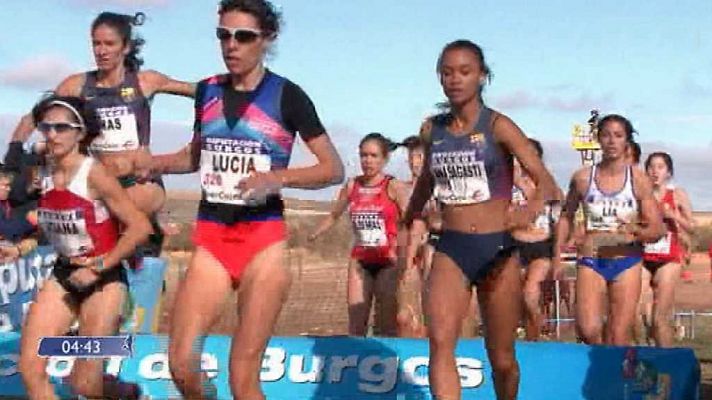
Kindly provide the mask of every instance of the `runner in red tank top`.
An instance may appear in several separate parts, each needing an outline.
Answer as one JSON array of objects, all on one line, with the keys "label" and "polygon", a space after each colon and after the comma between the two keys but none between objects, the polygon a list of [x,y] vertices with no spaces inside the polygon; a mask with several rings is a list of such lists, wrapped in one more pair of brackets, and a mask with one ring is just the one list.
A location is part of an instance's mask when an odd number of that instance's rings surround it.
[{"label": "runner in red tank top", "polygon": [[[41,337],[64,335],[75,319],[79,319],[79,335],[84,336],[103,336],[116,334],[127,293],[125,273],[120,261],[131,254],[137,245],[146,240],[151,230],[148,219],[136,207],[114,177],[109,174],[101,164],[86,156],[86,145],[96,134],[95,128],[90,125],[96,119],[84,112],[85,103],[79,98],[53,96],[39,103],[33,112],[38,128],[45,136],[51,165],[43,182],[43,192],[37,213],[40,229],[59,254],[50,279],[45,282],[30,308],[22,331],[19,369],[29,397],[33,399],[56,399],[53,387],[46,372],[47,359],[38,357],[38,344]],[[103,379],[103,359],[78,359],[74,364],[69,380],[75,394],[91,398],[136,398],[136,390]],[[125,228],[121,237],[117,233],[117,222],[122,222]]]},{"label": "runner in red tank top", "polygon": [[678,279],[684,256],[684,250],[681,243],[680,235],[684,232],[691,233],[693,229],[692,209],[688,196],[684,190],[671,184],[674,170],[672,159],[669,154],[662,152],[656,152],[649,155],[645,163],[646,172],[653,184],[655,196],[658,200],[667,232],[659,241],[646,245],[644,255],[644,268],[642,272],[643,286],[652,286],[653,296],[652,303],[644,307],[645,326],[650,330],[656,345],[660,347],[669,347],[673,345],[673,333],[671,325],[672,305],[674,298],[674,288]]},{"label": "runner in red tank top", "polygon": [[371,133],[362,139],[360,146],[360,158],[363,175],[349,180],[340,192],[337,202],[329,217],[324,220],[309,239],[314,240],[329,229],[348,208],[355,237],[355,243],[351,253],[348,275],[349,334],[353,336],[364,336],[367,332],[369,318],[374,295],[379,299],[381,313],[375,325],[381,329],[380,334],[393,337],[396,333],[396,323],[397,303],[396,299],[397,277],[397,237],[399,220],[407,205],[408,195],[406,186],[401,182],[387,175],[383,171],[391,151],[398,146],[380,134]]}]

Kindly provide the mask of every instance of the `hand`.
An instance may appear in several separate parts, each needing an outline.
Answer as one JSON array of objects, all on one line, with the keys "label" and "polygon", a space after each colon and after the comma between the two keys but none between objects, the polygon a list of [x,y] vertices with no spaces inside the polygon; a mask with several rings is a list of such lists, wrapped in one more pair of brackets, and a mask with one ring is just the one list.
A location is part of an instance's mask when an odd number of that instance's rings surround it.
[{"label": "hand", "polygon": [[664,204],[662,209],[663,217],[670,220],[676,221],[678,216],[678,211],[670,206],[668,203]]},{"label": "hand", "polygon": [[152,156],[148,148],[143,147],[134,153],[133,162],[133,172],[136,177],[143,180],[147,179],[152,175],[151,171],[152,163]]},{"label": "hand", "polygon": [[13,263],[21,256],[19,247],[15,245],[2,245],[0,248],[0,263]]},{"label": "hand", "polygon": [[278,194],[282,187],[282,183],[279,177],[275,174],[271,172],[255,172],[250,176],[241,180],[237,187],[241,192],[241,198],[249,203],[264,203],[269,195]]},{"label": "hand", "polygon": [[35,129],[34,121],[31,114],[24,114],[21,118],[15,130],[12,135],[12,141],[26,142],[29,138]]},{"label": "hand", "polygon": [[130,175],[134,172],[134,164],[132,160],[128,157],[122,157],[120,158],[113,158],[104,163],[107,170],[110,174],[118,178]]},{"label": "hand", "polygon": [[524,229],[531,225],[533,221],[530,210],[528,206],[522,207],[510,206],[507,213],[505,217],[505,224],[506,228],[510,230],[519,229]]}]

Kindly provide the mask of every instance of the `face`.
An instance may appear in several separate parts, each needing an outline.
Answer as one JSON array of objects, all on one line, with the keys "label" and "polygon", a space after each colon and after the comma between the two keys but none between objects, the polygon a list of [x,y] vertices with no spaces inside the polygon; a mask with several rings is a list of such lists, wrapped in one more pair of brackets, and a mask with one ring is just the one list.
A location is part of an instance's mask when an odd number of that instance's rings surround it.
[{"label": "face", "polygon": [[424,152],[422,148],[416,148],[408,152],[408,162],[409,166],[412,176],[416,178],[421,175],[424,162],[424,156],[425,158]]},{"label": "face", "polygon": [[99,25],[92,33],[92,48],[97,68],[102,71],[110,71],[119,68],[123,63],[126,56],[130,50],[128,43],[124,43],[121,36],[114,28],[107,25]]},{"label": "face", "polygon": [[650,161],[646,171],[648,176],[652,180],[653,184],[657,186],[664,185],[671,177],[670,172],[665,162],[662,157],[653,157]]},{"label": "face", "polygon": [[0,201],[3,201],[8,199],[11,188],[11,181],[8,177],[2,176],[0,176]]},{"label": "face", "polygon": [[448,51],[443,55],[440,70],[440,80],[445,94],[451,104],[456,106],[464,104],[478,97],[480,89],[481,81],[485,79],[485,75],[482,70],[479,62],[475,55],[471,51],[464,49],[454,49]]},{"label": "face", "polygon": [[598,137],[602,150],[604,158],[611,159],[618,159],[626,157],[627,147],[627,137],[624,126],[623,124],[617,121],[609,121],[599,130]]},{"label": "face", "polygon": [[79,143],[84,136],[83,132],[80,128],[70,126],[72,125],[76,126],[78,123],[71,112],[64,107],[56,106],[46,111],[42,121],[38,124],[38,128],[45,138],[48,154],[55,158],[60,158],[79,151]]},{"label": "face", "polygon": [[363,174],[367,177],[372,177],[381,173],[386,163],[386,159],[379,144],[374,140],[368,140],[360,148],[360,161]]},{"label": "face", "polygon": [[229,72],[234,75],[244,75],[252,71],[262,63],[270,42],[261,32],[258,20],[250,14],[238,11],[231,11],[219,16],[219,26],[234,32],[235,29],[261,33],[257,35],[251,35],[247,32],[241,34],[238,30],[237,39],[233,36],[223,39],[219,39],[221,49],[224,62]]}]

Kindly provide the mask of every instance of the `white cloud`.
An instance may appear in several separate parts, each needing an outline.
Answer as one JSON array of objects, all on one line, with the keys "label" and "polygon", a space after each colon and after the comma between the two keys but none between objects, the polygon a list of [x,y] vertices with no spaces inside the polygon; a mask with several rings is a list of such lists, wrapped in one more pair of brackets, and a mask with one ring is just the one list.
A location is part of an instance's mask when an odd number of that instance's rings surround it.
[{"label": "white cloud", "polygon": [[[103,0],[101,5],[106,8],[107,7],[119,6],[120,7],[135,7],[158,6],[164,6],[170,4],[174,0]],[[96,6],[96,0],[68,0],[69,2],[77,5],[88,6]]]},{"label": "white cloud", "polygon": [[77,70],[67,59],[61,56],[49,54],[44,54],[23,60],[15,66],[0,70],[0,84],[7,86],[23,89],[42,90],[50,90],[55,88],[61,81],[61,80]]}]

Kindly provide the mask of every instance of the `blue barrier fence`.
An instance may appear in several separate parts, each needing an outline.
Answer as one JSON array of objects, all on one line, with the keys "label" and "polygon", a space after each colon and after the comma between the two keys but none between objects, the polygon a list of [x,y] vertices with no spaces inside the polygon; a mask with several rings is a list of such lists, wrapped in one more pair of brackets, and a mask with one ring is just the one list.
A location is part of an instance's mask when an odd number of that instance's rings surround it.
[{"label": "blue barrier fence", "polygon": [[[261,377],[265,394],[270,400],[405,399],[431,399],[428,388],[428,347],[426,341],[417,339],[307,338],[272,338],[265,355]],[[517,354],[521,370],[520,400],[539,399],[634,400],[667,399],[692,400],[699,399],[698,389],[700,378],[698,364],[693,352],[687,349],[589,347],[583,345],[559,343],[517,343]],[[135,338],[134,357],[107,361],[106,372],[125,382],[137,383],[145,395],[158,399],[175,398],[177,393],[170,379],[167,356],[167,339],[161,336],[141,335]],[[489,366],[482,340],[462,340],[457,347],[457,363],[463,389],[463,399],[495,399]],[[221,399],[230,399],[227,370],[230,338],[210,335],[205,341],[201,363]],[[24,393],[16,365],[19,342],[17,333],[0,334],[0,395],[18,396]],[[73,360],[66,358],[52,358],[47,368],[48,373],[57,384],[58,393],[69,394],[66,382]]]}]

